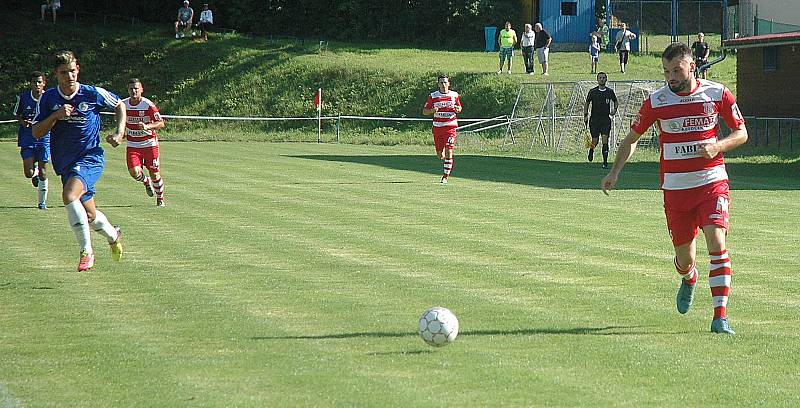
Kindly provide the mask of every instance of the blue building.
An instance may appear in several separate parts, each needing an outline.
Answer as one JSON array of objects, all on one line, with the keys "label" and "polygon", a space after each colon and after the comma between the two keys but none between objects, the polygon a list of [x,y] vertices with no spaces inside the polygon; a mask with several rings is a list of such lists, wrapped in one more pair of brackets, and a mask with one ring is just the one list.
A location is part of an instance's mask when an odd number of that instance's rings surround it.
[{"label": "blue building", "polygon": [[533,18],[534,22],[539,21],[553,38],[554,44],[589,44],[589,34],[597,28],[595,13],[595,0],[538,0],[539,19]]}]

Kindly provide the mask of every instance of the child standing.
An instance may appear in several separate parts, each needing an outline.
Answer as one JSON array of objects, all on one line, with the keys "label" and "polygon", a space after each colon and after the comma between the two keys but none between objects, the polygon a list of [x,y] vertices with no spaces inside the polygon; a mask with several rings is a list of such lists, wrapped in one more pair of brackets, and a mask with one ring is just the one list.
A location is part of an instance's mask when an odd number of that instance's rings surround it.
[{"label": "child standing", "polygon": [[591,37],[591,43],[589,47],[589,52],[591,60],[591,73],[593,74],[597,73],[597,64],[599,59],[600,47],[597,36],[593,34]]}]

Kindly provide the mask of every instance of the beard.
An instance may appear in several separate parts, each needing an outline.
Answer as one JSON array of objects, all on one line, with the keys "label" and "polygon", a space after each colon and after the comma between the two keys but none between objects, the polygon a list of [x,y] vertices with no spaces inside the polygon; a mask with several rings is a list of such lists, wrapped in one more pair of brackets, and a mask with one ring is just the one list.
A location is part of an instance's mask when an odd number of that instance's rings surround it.
[{"label": "beard", "polygon": [[688,80],[682,80],[684,81],[679,81],[675,86],[668,84],[669,87],[672,92],[675,93],[687,92],[691,90],[690,85]]}]

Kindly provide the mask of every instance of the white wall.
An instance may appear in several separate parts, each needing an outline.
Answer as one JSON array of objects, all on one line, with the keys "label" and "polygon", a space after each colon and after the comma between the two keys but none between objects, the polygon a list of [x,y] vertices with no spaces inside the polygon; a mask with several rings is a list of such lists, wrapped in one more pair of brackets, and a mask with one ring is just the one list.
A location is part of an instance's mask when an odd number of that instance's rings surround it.
[{"label": "white wall", "polygon": [[774,20],[775,22],[800,25],[800,0],[752,0],[752,4],[758,7],[758,17],[767,20]]}]

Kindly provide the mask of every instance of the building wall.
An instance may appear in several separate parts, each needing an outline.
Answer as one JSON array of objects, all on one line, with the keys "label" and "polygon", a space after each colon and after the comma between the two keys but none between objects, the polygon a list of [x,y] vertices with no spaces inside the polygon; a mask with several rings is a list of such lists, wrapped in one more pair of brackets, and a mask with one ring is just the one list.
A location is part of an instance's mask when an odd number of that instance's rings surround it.
[{"label": "building wall", "polygon": [[[540,3],[540,18],[544,28],[553,38],[553,45],[568,43],[588,45],[589,38],[589,34],[596,29],[596,22],[594,14],[594,0],[555,0]],[[565,16],[561,15],[561,6],[562,2],[573,2],[577,3],[577,14],[573,16]]]},{"label": "building wall", "polygon": [[738,49],[737,56],[737,101],[744,116],[777,117],[785,117],[800,118],[800,72],[798,68],[800,64],[800,44],[778,46],[777,57],[777,69],[773,71],[765,71],[763,67],[763,60],[764,48],[760,47]]},{"label": "building wall", "polygon": [[758,13],[758,17],[762,19],[771,20],[782,23],[800,25],[800,2],[797,0],[752,0],[752,4],[757,7]]}]

